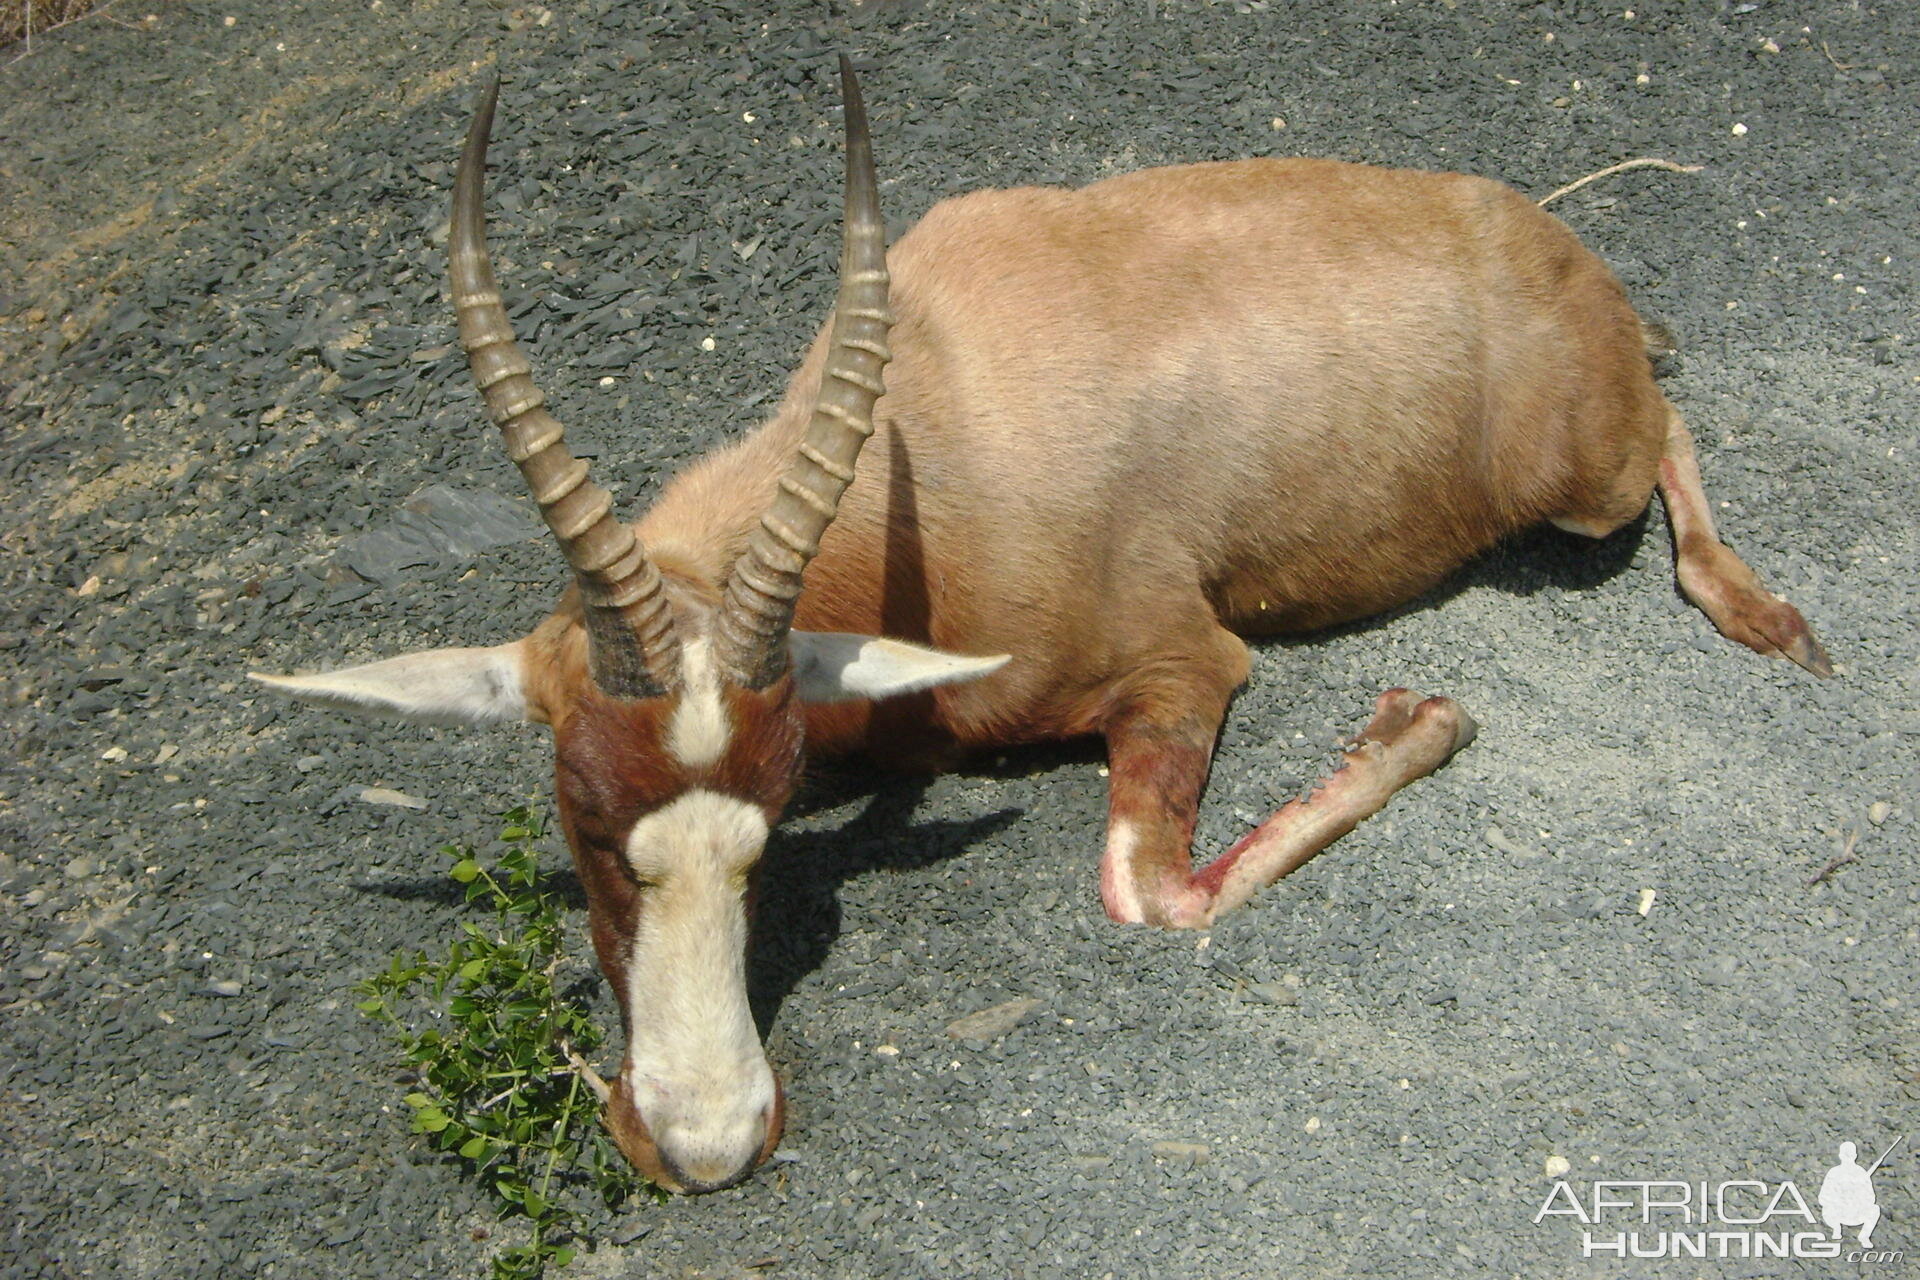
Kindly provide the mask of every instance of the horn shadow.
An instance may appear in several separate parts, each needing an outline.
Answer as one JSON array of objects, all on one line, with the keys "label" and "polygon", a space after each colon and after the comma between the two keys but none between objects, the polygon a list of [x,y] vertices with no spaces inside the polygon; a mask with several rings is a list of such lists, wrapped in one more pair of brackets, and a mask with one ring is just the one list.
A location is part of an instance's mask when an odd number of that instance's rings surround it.
[{"label": "horn shadow", "polygon": [[910,821],[933,779],[894,779],[871,791],[866,807],[841,826],[818,829],[776,828],[756,873],[755,902],[747,960],[748,992],[754,1015],[764,1040],[784,1000],[822,963],[842,933],[841,885],[874,872],[910,870],[934,865],[1017,823],[1025,810],[1011,807],[964,820],[934,819],[916,823]]}]

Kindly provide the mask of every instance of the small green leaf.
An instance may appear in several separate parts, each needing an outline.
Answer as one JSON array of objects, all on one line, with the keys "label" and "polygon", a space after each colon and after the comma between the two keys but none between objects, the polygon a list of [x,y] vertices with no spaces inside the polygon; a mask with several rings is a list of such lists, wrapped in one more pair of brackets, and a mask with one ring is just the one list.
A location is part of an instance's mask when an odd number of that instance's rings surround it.
[{"label": "small green leaf", "polygon": [[459,1154],[468,1159],[477,1160],[485,1153],[489,1145],[487,1139],[483,1136],[476,1135],[468,1139],[459,1149]]},{"label": "small green leaf", "polygon": [[429,1107],[434,1105],[434,1100],[427,1094],[419,1092],[414,1092],[406,1095],[405,1100],[407,1105],[416,1109]]},{"label": "small green leaf", "polygon": [[484,959],[477,958],[464,963],[458,971],[460,978],[468,982],[472,982],[480,978],[488,970],[488,962]]},{"label": "small green leaf", "polygon": [[455,864],[449,873],[454,880],[463,884],[471,883],[480,875],[480,865],[473,858],[465,858]]}]

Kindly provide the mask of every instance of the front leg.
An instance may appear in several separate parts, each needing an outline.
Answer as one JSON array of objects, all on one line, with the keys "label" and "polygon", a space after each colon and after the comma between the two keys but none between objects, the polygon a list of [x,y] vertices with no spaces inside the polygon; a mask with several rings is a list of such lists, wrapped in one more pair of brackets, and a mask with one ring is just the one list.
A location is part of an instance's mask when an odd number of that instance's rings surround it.
[{"label": "front leg", "polygon": [[1383,806],[1396,790],[1436,769],[1475,736],[1475,723],[1455,702],[1396,688],[1379,695],[1373,720],[1346,746],[1343,764],[1305,800],[1290,803],[1197,873],[1191,865],[1191,837],[1224,705],[1207,702],[1174,715],[1141,707],[1118,717],[1107,729],[1111,773],[1108,838],[1100,878],[1106,912],[1118,922],[1203,928],[1265,886],[1290,873]]}]

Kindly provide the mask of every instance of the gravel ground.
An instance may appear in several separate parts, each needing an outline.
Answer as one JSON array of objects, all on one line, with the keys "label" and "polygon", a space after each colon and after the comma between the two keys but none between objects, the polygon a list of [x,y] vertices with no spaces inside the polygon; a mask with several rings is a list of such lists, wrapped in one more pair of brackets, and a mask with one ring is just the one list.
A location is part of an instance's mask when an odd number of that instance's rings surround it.
[{"label": "gravel ground", "polygon": [[[464,1277],[484,1270],[486,1205],[404,1133],[394,1056],[348,992],[396,948],[439,944],[460,917],[436,847],[488,840],[497,811],[548,788],[541,735],[359,726],[253,695],[241,676],[514,635],[540,617],[560,578],[454,355],[442,260],[451,161],[484,65],[507,72],[493,183],[502,273],[561,414],[633,510],[674,466],[763,413],[832,293],[839,135],[830,48],[860,54],[895,229],[945,195],[985,185],[1079,181],[1158,162],[1294,152],[1492,174],[1536,193],[1632,154],[1707,164],[1700,175],[1622,174],[1555,207],[1683,342],[1666,389],[1691,420],[1728,540],[1813,621],[1839,669],[1827,683],[1721,642],[1674,591],[1660,515],[1598,546],[1550,532],[1509,545],[1394,618],[1263,650],[1228,727],[1199,838],[1217,849],[1328,765],[1331,744],[1394,682],[1460,698],[1484,726],[1477,744],[1307,869],[1201,938],[1110,927],[1094,889],[1105,789],[1091,750],[1030,753],[917,785],[827,778],[772,844],[771,932],[755,979],[792,1106],[784,1159],[737,1190],[624,1213],[568,1275],[875,1277],[1897,1275],[1920,1257],[1920,876],[1913,867],[1920,677],[1915,658],[1916,172],[1920,10],[1903,3],[1437,6],[874,3],[841,19],[814,5],[586,3],[548,10],[392,0],[188,0],[144,32],[90,19],[0,72],[0,343],[7,493],[0,669],[14,750],[0,770],[0,1213],[7,1277]],[[1794,1179],[1810,1198],[1839,1140],[1873,1151],[1908,1135],[1877,1180],[1892,1263],[1582,1263],[1574,1223],[1533,1219],[1552,1178]],[[435,555],[435,522],[400,505],[434,484],[522,509]],[[985,1042],[947,1036],[958,1016],[1021,997],[1039,1001],[1016,1028]],[[422,796],[421,811],[363,803],[364,785]],[[1855,860],[1809,884],[1850,839]]]}]

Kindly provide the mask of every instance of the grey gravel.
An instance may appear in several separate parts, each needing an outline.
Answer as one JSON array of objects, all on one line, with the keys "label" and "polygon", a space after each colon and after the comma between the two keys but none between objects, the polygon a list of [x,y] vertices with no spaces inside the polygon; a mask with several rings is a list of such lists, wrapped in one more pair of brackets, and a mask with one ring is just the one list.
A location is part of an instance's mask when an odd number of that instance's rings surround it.
[{"label": "grey gravel", "polygon": [[[1325,636],[1264,647],[1229,720],[1196,839],[1219,850],[1319,774],[1387,685],[1456,696],[1482,725],[1477,743],[1308,867],[1199,939],[1113,928],[1095,893],[1105,793],[1094,748],[1020,753],[926,782],[826,771],[770,845],[752,985],[790,1103],[785,1157],[736,1190],[596,1218],[602,1245],[563,1274],[585,1277],[1239,1277],[1693,1275],[1685,1264],[1586,1265],[1565,1223],[1531,1221],[1556,1156],[1575,1178],[1794,1178],[1810,1195],[1838,1143],[1908,1140],[1877,1178],[1888,1248],[1920,1249],[1920,1047],[1915,468],[1920,12],[1914,5],[1003,3],[464,5],[234,2],[116,9],[48,36],[0,72],[0,484],[0,689],[12,749],[0,763],[0,1277],[467,1277],[519,1229],[407,1134],[399,1063],[350,990],[396,951],[444,945],[465,915],[438,846],[489,841],[499,811],[547,790],[552,764],[539,732],[403,730],[273,702],[243,677],[520,635],[557,593],[561,566],[540,539],[405,551],[364,577],[352,552],[436,486],[532,514],[465,381],[443,285],[447,194],[458,137],[486,64],[506,72],[492,180],[502,283],[556,410],[630,512],[678,465],[765,414],[832,295],[839,154],[831,49],[859,55],[895,232],[946,194],[1215,157],[1298,153],[1496,174],[1535,194],[1636,154],[1707,165],[1701,174],[1621,173],[1554,206],[1680,341],[1665,387],[1690,420],[1727,540],[1813,621],[1840,669],[1827,683],[1725,644],[1674,591],[1662,514],[1599,545],[1545,531],[1500,548],[1414,608]],[[1047,1011],[978,1044],[944,1034],[966,1014],[1031,997]],[[349,798],[375,782],[433,800],[424,814]],[[1814,1274],[1757,1260],[1699,1269],[1712,1277]],[[1204,1145],[1205,1164],[1155,1158],[1166,1142]],[[1298,992],[1291,1007],[1246,997],[1273,982]],[[1852,861],[1809,885],[1857,830]]]}]

